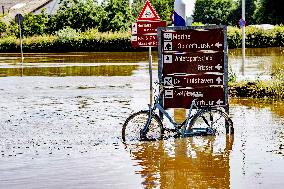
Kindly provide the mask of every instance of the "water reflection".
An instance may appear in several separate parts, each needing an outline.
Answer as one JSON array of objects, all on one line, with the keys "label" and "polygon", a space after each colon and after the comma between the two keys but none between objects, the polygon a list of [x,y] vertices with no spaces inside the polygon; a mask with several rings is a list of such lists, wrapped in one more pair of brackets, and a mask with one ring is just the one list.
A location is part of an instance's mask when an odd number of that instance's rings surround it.
[{"label": "water reflection", "polygon": [[271,101],[271,99],[258,99],[246,98],[248,99],[242,98],[231,98],[230,100],[230,104],[235,105],[240,105],[252,107],[261,108],[269,108],[271,112],[272,112],[281,117],[284,117],[284,102],[282,101]]},{"label": "water reflection", "polygon": [[[229,64],[233,72],[237,74],[237,79],[269,79],[280,72],[283,73],[284,63],[284,48],[251,48],[246,50],[245,77],[242,77],[241,69],[241,65],[242,59],[241,49],[230,49],[228,54],[229,58]],[[59,63],[63,66],[68,66],[68,64],[84,64],[82,65],[97,63],[119,63],[122,65],[128,63],[135,64],[140,63],[144,63],[148,62],[148,52],[83,52],[61,53],[25,53],[25,63],[36,66],[38,65],[42,66],[43,65],[54,67],[49,65]],[[20,57],[19,53],[0,53],[0,65],[7,65],[16,64],[20,62]],[[153,62],[156,63],[158,62],[158,58],[157,51],[153,51]],[[48,69],[46,68],[40,68],[43,69]],[[53,68],[52,73],[55,68]]]},{"label": "water reflection", "polygon": [[230,151],[231,153],[234,137],[227,135],[221,135],[223,136],[197,137],[193,137],[182,139],[171,139],[155,142],[144,142],[134,145],[126,145],[126,149],[129,150],[131,156],[137,163],[137,165],[141,167],[141,170],[136,172],[143,178],[143,184],[145,188],[230,188]]},{"label": "water reflection", "polygon": [[245,72],[243,77],[241,69],[242,70],[241,66],[242,58],[242,50],[240,49],[230,49],[229,52],[229,65],[231,65],[232,71],[237,74],[237,79],[241,80],[242,79],[271,79],[271,76],[273,76],[279,72],[284,65],[284,49],[282,48],[247,48],[246,51]]},{"label": "water reflection", "polygon": [[76,66],[54,67],[21,67],[1,68],[0,71],[0,77],[15,76],[128,76],[132,75],[132,72],[137,69],[138,65],[104,65],[102,66]]},{"label": "water reflection", "polygon": [[[148,59],[148,52],[143,52],[86,52],[82,52],[60,53],[24,53],[24,58],[25,56],[24,62],[27,63],[131,63],[146,62]],[[13,64],[20,63],[20,53],[0,53],[0,63],[6,63]],[[157,51],[155,55],[157,56]],[[154,61],[156,60],[158,59],[154,59]],[[154,56],[152,57],[158,57]]]}]

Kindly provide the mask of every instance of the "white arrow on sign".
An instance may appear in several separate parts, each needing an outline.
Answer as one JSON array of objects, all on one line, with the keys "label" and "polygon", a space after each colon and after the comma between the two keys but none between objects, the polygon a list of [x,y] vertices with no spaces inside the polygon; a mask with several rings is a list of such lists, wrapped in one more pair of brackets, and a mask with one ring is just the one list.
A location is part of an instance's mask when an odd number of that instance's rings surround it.
[{"label": "white arrow on sign", "polygon": [[216,103],[217,105],[221,105],[223,102],[223,100],[222,102],[220,98]]},{"label": "white arrow on sign", "polygon": [[215,67],[216,69],[221,70],[222,68],[223,67],[219,64],[216,66]]},{"label": "white arrow on sign", "polygon": [[214,45],[218,48],[222,47],[222,44],[218,42]]},{"label": "white arrow on sign", "polygon": [[218,83],[219,85],[222,81],[222,80],[219,76],[216,80]]}]

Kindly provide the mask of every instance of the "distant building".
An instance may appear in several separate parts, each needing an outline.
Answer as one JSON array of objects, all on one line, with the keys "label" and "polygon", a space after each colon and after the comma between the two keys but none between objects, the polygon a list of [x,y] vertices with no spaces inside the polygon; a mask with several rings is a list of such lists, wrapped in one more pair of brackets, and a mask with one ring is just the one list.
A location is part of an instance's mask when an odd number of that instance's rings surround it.
[{"label": "distant building", "polygon": [[59,8],[59,4],[60,0],[49,0],[49,1],[44,4],[43,4],[34,10],[32,12],[36,14],[38,14],[43,10],[41,9],[45,9],[47,14],[50,15],[55,14],[56,12]]},{"label": "distant building", "polygon": [[4,14],[4,16],[3,21],[7,23],[14,19],[16,14],[20,14],[24,15],[32,12],[36,14],[40,13],[42,9],[46,9],[46,13],[49,14],[54,14],[58,9],[60,0],[8,0],[10,1],[4,0],[0,0],[0,5],[2,9],[2,14]]}]

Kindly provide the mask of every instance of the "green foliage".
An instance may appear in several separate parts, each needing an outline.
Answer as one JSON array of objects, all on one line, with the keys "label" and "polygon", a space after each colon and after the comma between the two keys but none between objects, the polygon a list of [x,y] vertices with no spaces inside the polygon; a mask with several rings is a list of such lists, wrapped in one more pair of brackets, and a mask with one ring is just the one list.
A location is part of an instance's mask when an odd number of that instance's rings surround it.
[{"label": "green foliage", "polygon": [[152,0],[151,3],[152,4],[159,15],[161,19],[162,20],[171,21],[172,18],[171,17],[174,11],[174,0]]},{"label": "green foliage", "polygon": [[60,30],[55,33],[58,38],[58,42],[59,40],[60,42],[65,43],[69,41],[75,40],[79,37],[79,33],[76,33],[78,32],[74,29],[69,27],[66,27]]},{"label": "green foliage", "polygon": [[257,3],[257,9],[255,12],[255,18],[257,22],[258,23],[277,24],[284,24],[284,16],[283,12],[284,2],[283,0],[258,0]]},{"label": "green foliage", "polygon": [[7,25],[3,22],[0,20],[0,35],[1,37],[3,33],[5,33],[7,29]]},{"label": "green foliage", "polygon": [[[256,2],[256,0],[246,0],[245,3],[245,19],[248,25],[255,24],[256,24],[256,21],[254,15],[255,12],[257,7]],[[228,23],[233,26],[234,26],[238,25],[238,21],[241,19],[242,15],[242,0],[238,0],[237,2],[236,0],[234,7],[235,7],[231,12],[228,19]]]},{"label": "green foliage", "polygon": [[[96,29],[90,29],[84,32],[77,31],[71,28],[67,27],[57,32],[56,31],[56,35],[48,35],[36,36],[24,38],[23,43],[24,52],[59,52],[82,51],[131,51],[136,50],[131,48],[130,36],[130,32],[109,32],[101,33]],[[6,38],[0,38],[0,52],[17,52],[19,47],[19,40],[14,36]]]},{"label": "green foliage", "polygon": [[[246,47],[251,48],[256,48],[263,47],[261,48],[268,47],[274,47],[283,46],[284,44],[284,26],[282,25],[280,26],[276,26],[274,29],[266,30],[252,26],[246,27]],[[236,48],[241,47],[242,36],[241,33],[241,29],[240,29],[236,27],[229,27],[227,36],[228,44],[229,48]]]},{"label": "green foliage", "polygon": [[53,33],[65,27],[70,27],[74,29],[84,31],[89,29],[90,28],[98,28],[102,25],[102,20],[104,19],[106,14],[102,7],[98,5],[97,1],[91,0],[62,0],[61,5],[59,9],[55,15],[51,16],[48,22],[48,33]]},{"label": "green foliage", "polygon": [[231,66],[229,66],[228,80],[229,83],[236,82],[236,73],[234,72],[233,71]]},{"label": "green foliage", "polygon": [[[40,51],[41,52],[48,52],[53,51],[54,45],[55,41],[56,43],[57,38],[56,36],[46,35],[42,35],[40,36],[34,36],[26,38],[23,39],[23,48],[24,52],[36,52]],[[55,48],[54,50],[56,50]]]},{"label": "green foliage", "polygon": [[270,81],[261,81],[259,80],[254,82],[250,82],[246,81],[237,83],[230,83],[229,86],[229,92],[230,96],[237,97],[244,97],[261,98],[284,99],[284,80],[283,78],[280,80],[278,79]]},{"label": "green foliage", "polygon": [[205,25],[201,22],[194,22],[193,21],[192,26],[203,26]]},{"label": "green foliage", "polygon": [[130,26],[134,19],[133,14],[132,16],[131,11],[128,0],[105,0],[102,7],[103,7],[104,12],[106,13],[103,17],[102,23],[99,29],[101,31],[113,31],[111,32],[118,31],[128,31],[130,28]]},{"label": "green foliage", "polygon": [[264,30],[259,28],[251,27],[246,27],[246,46],[249,47],[269,47],[274,45],[275,43],[275,34],[273,30]]},{"label": "green foliage", "polygon": [[8,26],[6,33],[8,36],[19,36],[19,28],[17,23],[13,20],[13,22],[12,20]]},{"label": "green foliage", "polygon": [[275,46],[277,46],[284,47],[284,25],[281,25],[277,26],[274,28],[275,36]]},{"label": "green foliage", "polygon": [[22,30],[24,36],[42,35],[45,33],[48,20],[48,17],[44,10],[39,14],[37,15],[30,13],[26,15],[25,14]]},{"label": "green foliage", "polygon": [[227,39],[229,48],[236,48],[241,47],[242,38],[242,34],[240,29],[236,27],[228,27]]},{"label": "green foliage", "polygon": [[[87,31],[81,32],[69,27],[66,27],[58,31],[57,31],[55,35],[48,35],[28,37],[24,39],[25,52],[55,52],[59,51],[63,52],[74,51],[133,51],[138,49],[132,49],[130,39],[131,35],[130,32],[107,32],[101,33],[96,28],[85,30]],[[284,42],[284,26],[277,26],[271,30],[265,30],[253,27],[246,27],[246,36],[247,34],[246,43],[246,47],[272,47],[283,46]],[[227,35],[228,43],[229,48],[236,48],[241,47],[241,29],[234,27],[229,27]],[[7,41],[4,37],[0,41],[0,51],[11,52],[15,52],[16,50],[15,44],[17,44],[15,35]],[[28,41],[30,41],[28,46],[27,43]]]},{"label": "green foliage", "polygon": [[15,52],[17,48],[17,44],[16,37],[14,36],[7,36],[9,37],[1,38],[0,39],[0,52],[8,52],[12,50],[12,51],[15,50]]},{"label": "green foliage", "polygon": [[233,0],[197,0],[196,2],[194,15],[193,16],[195,22],[200,22],[208,24],[217,24],[217,25],[221,24],[228,25],[229,23],[229,17],[231,13],[234,8],[234,5]]}]

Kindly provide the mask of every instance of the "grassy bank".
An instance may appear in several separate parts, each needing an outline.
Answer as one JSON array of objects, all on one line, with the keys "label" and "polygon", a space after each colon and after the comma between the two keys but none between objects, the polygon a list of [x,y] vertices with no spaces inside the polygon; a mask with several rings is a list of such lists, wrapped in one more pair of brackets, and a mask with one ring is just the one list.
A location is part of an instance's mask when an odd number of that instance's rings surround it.
[{"label": "grassy bank", "polygon": [[279,79],[268,81],[259,81],[251,82],[245,81],[236,83],[236,82],[229,83],[229,93],[231,97],[237,97],[256,98],[273,99],[280,100],[284,100],[284,77],[283,79]]},{"label": "grassy bank", "polygon": [[[23,44],[24,52],[64,52],[77,51],[81,52],[86,51],[99,52],[128,51],[141,51],[141,48],[136,49],[132,49],[130,40],[131,36],[129,32],[111,33],[112,32],[105,33],[101,33],[94,29],[83,32],[79,32],[70,28],[66,28],[61,30],[60,30],[54,35],[48,35],[28,37],[24,37]],[[284,26],[277,26],[271,30],[265,30],[253,27],[247,27],[246,32],[246,47],[275,47],[284,46]],[[0,52],[19,52],[19,47],[20,41],[14,36],[3,36],[0,40]],[[228,27],[228,42],[229,48],[236,48],[241,47],[241,29],[234,27]]]}]

